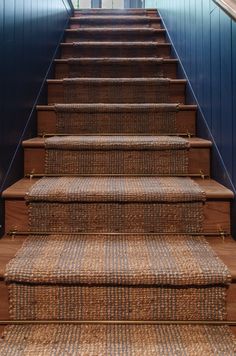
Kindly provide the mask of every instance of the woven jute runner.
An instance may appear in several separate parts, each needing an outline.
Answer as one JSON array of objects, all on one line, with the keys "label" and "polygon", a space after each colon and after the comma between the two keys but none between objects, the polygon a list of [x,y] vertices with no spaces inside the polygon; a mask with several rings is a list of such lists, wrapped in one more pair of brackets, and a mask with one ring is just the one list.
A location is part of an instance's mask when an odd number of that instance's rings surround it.
[{"label": "woven jute runner", "polygon": [[[113,56],[122,57],[159,57],[163,56],[163,49],[157,41],[141,41],[137,42],[133,41],[127,41],[123,42],[117,41],[116,42],[106,41],[100,42],[102,41],[85,41],[83,42],[73,42],[73,49],[70,53],[70,57],[84,57],[82,56],[91,57],[96,57],[98,52],[100,56],[109,57],[115,57]],[[166,55],[168,57],[168,49]]]},{"label": "woven jute runner", "polygon": [[86,16],[80,17],[79,24],[80,29],[82,27],[92,27],[96,26],[103,27],[108,27],[112,26],[114,28],[122,26],[129,26],[129,28],[136,27],[149,27],[153,24],[152,18],[151,20],[149,16],[133,16],[125,15],[127,16],[117,15],[114,22],[114,16],[105,15],[105,16],[100,15],[98,16],[93,16],[89,15],[91,16]]},{"label": "woven jute runner", "polygon": [[158,325],[154,326],[150,325],[78,325],[65,324],[67,325],[45,325],[35,326],[31,325],[23,326],[11,326],[7,328],[3,339],[0,343],[0,352],[2,356],[30,356],[34,355],[41,356],[60,355],[85,356],[94,356],[117,355],[128,356],[132,355],[139,356],[166,356],[175,355],[184,356],[188,355],[195,356],[233,356],[236,352],[236,340],[231,332],[229,327],[223,326],[198,326]]},{"label": "woven jute runner", "polygon": [[158,103],[169,102],[170,92],[169,88],[170,86],[170,80],[165,78],[121,78],[67,78],[63,79],[64,103],[76,103],[81,102],[94,103],[96,97],[96,102],[115,103],[140,103],[138,102],[147,103],[152,102]]},{"label": "woven jute runner", "polygon": [[188,156],[189,142],[185,139],[179,137],[157,136],[104,136],[75,136],[59,137],[55,136],[45,140],[46,155],[45,156],[45,172],[48,174],[143,174],[188,174]]},{"label": "woven jute runner", "polygon": [[100,77],[108,78],[112,77],[116,78],[137,77],[163,77],[164,75],[163,59],[153,57],[155,58],[87,58],[71,58],[67,60],[68,66],[68,73],[70,78],[83,77]]},{"label": "woven jute runner", "polygon": [[[177,133],[176,120],[176,115],[178,111],[178,105],[174,104],[89,104],[55,104],[56,120],[56,133],[70,134],[95,133],[145,133],[160,134]],[[183,128],[183,132],[187,131],[187,126]]]},{"label": "woven jute runner", "polygon": [[128,177],[78,177],[74,178],[68,177],[58,178],[43,178],[34,184],[26,197],[29,207],[29,219],[31,231],[45,231],[54,232],[58,231],[73,232],[115,232],[197,232],[202,231],[204,218],[203,213],[203,206],[205,199],[205,194],[195,182],[189,178],[182,178]]},{"label": "woven jute runner", "polygon": [[216,256],[204,238],[200,236],[126,235],[72,235],[30,236],[16,256],[7,266],[5,277],[9,284],[10,308],[12,319],[43,319],[114,320],[182,320],[216,320],[224,319],[226,315],[226,303],[225,299],[226,289],[231,279],[228,269]]}]

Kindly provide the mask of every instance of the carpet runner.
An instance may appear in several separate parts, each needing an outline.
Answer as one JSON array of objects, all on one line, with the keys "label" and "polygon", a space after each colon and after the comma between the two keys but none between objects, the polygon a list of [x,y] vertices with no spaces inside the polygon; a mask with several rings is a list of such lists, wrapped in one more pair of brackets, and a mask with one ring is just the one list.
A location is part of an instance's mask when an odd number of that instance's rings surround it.
[{"label": "carpet runner", "polygon": [[88,41],[92,39],[96,41],[117,41],[119,42],[124,40],[124,36],[127,41],[136,41],[134,40],[143,41],[147,40],[152,41],[158,41],[163,43],[165,40],[165,34],[162,29],[148,28],[143,27],[127,28],[124,26],[122,27],[108,27],[104,28],[100,27],[92,27],[69,30],[67,39],[70,43],[70,41]]},{"label": "carpet runner", "polygon": [[142,26],[143,28],[148,27],[152,27],[153,22],[158,24],[155,17],[153,18],[148,17],[150,16],[142,16],[138,15],[134,16],[127,15],[123,16],[121,15],[117,15],[114,22],[114,16],[104,15],[97,16],[93,16],[89,15],[91,16],[82,16],[79,21],[78,24],[79,28],[81,28],[86,27],[86,28],[95,26],[104,27],[110,27],[112,26],[113,28],[122,26],[123,25],[129,25],[129,27],[136,27],[140,28]]},{"label": "carpet runner", "polygon": [[[215,255],[203,237],[191,236],[125,235],[54,235],[46,236],[31,236],[14,259],[7,265],[6,280],[10,284],[9,288],[10,300],[10,310],[12,318],[18,320],[62,319],[67,320],[220,320],[226,317],[225,302],[226,289],[230,282],[230,274],[226,267]],[[52,306],[52,297],[55,301]]]},{"label": "carpet runner", "polygon": [[[118,18],[114,28],[88,28],[66,31],[66,49],[70,41],[74,60],[69,60],[74,68],[71,77],[57,82],[56,92],[62,90],[62,102],[51,102],[54,106],[57,133],[71,135],[45,138],[46,155],[45,168],[47,174],[55,174],[59,177],[44,177],[36,182],[25,197],[28,208],[29,228],[32,232],[14,258],[7,264],[5,278],[9,291],[10,316],[12,320],[31,322],[31,324],[8,326],[0,343],[0,354],[4,356],[59,355],[204,355],[236,355],[236,341],[228,326],[206,325],[178,325],[178,321],[221,321],[227,319],[226,292],[231,280],[230,272],[220,259],[216,256],[203,236],[205,194],[197,183],[189,177],[179,177],[188,173],[188,141],[177,136],[176,117],[180,104],[185,101],[185,84],[176,89],[168,78],[142,77],[142,69],[138,66],[124,78],[117,64],[129,62],[130,68],[135,61],[126,58],[136,57],[136,63],[159,64],[163,61],[152,57],[169,57],[169,46],[165,42],[165,32],[152,28],[130,26],[128,14],[143,15],[142,23],[146,25],[148,12],[144,10],[121,11],[103,10],[87,10],[78,13],[89,24],[88,16],[96,14],[98,23],[108,14]],[[102,77],[76,78],[82,56],[94,58],[95,69],[99,66]],[[177,322],[172,325],[150,325],[157,320]],[[49,324],[50,320],[56,322],[65,320],[66,324]],[[32,325],[33,321],[43,321],[44,325]],[[88,323],[73,325],[72,321],[83,321]],[[120,28],[120,14],[125,24]],[[132,322],[116,325],[115,321]],[[91,324],[87,321],[100,321],[100,324]],[[102,62],[96,58],[109,57]],[[157,67],[156,76],[162,76]],[[112,67],[101,69],[104,64]],[[144,174],[156,174],[149,178]],[[101,324],[103,320],[112,324]],[[83,41],[76,44],[74,39]],[[138,325],[138,321],[147,323]]]},{"label": "carpet runner", "polygon": [[92,103],[96,102],[101,103],[128,103],[126,102],[135,103],[164,103],[162,102],[172,103],[174,99],[171,94],[170,84],[170,80],[166,78],[160,78],[156,79],[148,78],[73,78],[67,78],[62,81],[64,97],[64,103]]},{"label": "carpet runner", "polygon": [[[72,58],[68,59],[69,73],[68,73],[70,78],[83,77],[89,77],[110,78],[145,77],[149,77],[153,78],[158,77],[164,77],[167,72],[163,65],[164,62],[162,58],[144,58],[139,58],[84,58],[80,59]],[[113,70],[115,66],[116,70]]]},{"label": "carpet runner", "polygon": [[46,155],[45,160],[45,174],[128,174],[188,174],[188,156],[189,142],[185,139],[179,137],[157,136],[93,136],[78,136],[52,137],[45,140]]},{"label": "carpet runner", "polygon": [[123,42],[119,41],[114,42],[108,41],[87,41],[81,42],[74,40],[72,44],[73,51],[68,57],[95,57],[99,54],[100,57],[104,56],[105,57],[154,57],[158,58],[163,57],[163,48],[165,52],[165,58],[169,58],[170,46],[164,43],[161,46],[159,42],[154,41],[137,41],[136,37],[137,42],[133,41],[127,41]]},{"label": "carpet runner", "polygon": [[[61,134],[94,134],[99,132],[103,133],[142,134],[159,134],[178,133],[178,130],[176,126],[176,115],[179,110],[178,105],[174,104],[101,104],[55,104],[56,120],[56,133]],[[187,132],[187,122],[185,127],[183,127],[183,132]]]},{"label": "carpet runner", "polygon": [[203,205],[205,201],[205,194],[195,182],[189,178],[183,178],[131,177],[78,177],[74,178],[68,177],[57,178],[44,178],[38,181],[31,189],[26,197],[29,207],[29,226],[31,231],[66,232],[124,232],[128,233],[137,232],[161,232],[186,233],[201,232],[203,228]]},{"label": "carpet runner", "polygon": [[229,329],[223,326],[175,326],[127,325],[67,325],[16,326],[8,327],[3,343],[0,346],[1,355],[24,356],[76,355],[85,356],[111,355],[154,356],[185,355],[198,356],[202,355],[207,356],[234,356],[236,351],[235,342]]}]

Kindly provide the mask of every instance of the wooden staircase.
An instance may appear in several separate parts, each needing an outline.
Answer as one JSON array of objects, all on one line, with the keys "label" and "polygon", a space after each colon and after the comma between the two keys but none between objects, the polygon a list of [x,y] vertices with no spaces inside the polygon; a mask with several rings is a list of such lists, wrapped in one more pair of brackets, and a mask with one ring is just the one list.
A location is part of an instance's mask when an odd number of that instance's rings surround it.
[{"label": "wooden staircase", "polygon": [[[48,79],[48,104],[37,108],[37,117],[38,137],[27,140],[22,143],[24,151],[24,177],[3,192],[5,203],[5,228],[7,233],[12,232],[12,237],[6,235],[0,242],[0,320],[10,320],[8,287],[4,279],[5,267],[22,245],[29,231],[28,216],[28,209],[25,197],[35,182],[45,175],[45,138],[58,135],[57,116],[55,104],[64,104],[67,97],[67,103],[74,103],[65,94],[64,78],[70,78],[77,77],[76,88],[77,92],[76,103],[81,104],[80,112],[72,113],[71,119],[76,118],[80,125],[78,131],[67,132],[71,135],[88,136],[92,141],[98,134],[106,136],[108,142],[117,134],[124,137],[132,135],[138,139],[142,137],[151,137],[155,140],[159,133],[148,132],[149,123],[138,132],[132,132],[133,112],[137,115],[148,110],[148,105],[164,104],[162,110],[166,110],[165,104],[177,104],[176,121],[176,131],[173,135],[186,138],[189,144],[188,157],[189,164],[187,175],[197,182],[205,193],[203,233],[208,234],[207,239],[213,249],[228,267],[232,276],[232,283],[227,292],[227,320],[236,320],[236,260],[234,255],[235,243],[230,236],[231,223],[230,214],[230,205],[234,195],[231,191],[211,178],[211,142],[196,136],[196,118],[197,106],[186,104],[186,80],[178,79],[178,60],[171,58],[171,46],[167,39],[161,20],[155,10],[142,10],[137,9],[124,11],[76,11],[70,21],[70,28],[65,31],[64,41],[61,45],[61,58],[55,60],[55,79]],[[117,131],[112,124],[111,114],[116,110],[125,113],[131,127],[126,126],[126,132]],[[157,88],[160,79],[157,73],[161,73],[162,79],[168,78],[168,102],[158,101]],[[93,126],[90,116],[96,115],[98,123]],[[116,96],[123,89],[127,95]],[[133,89],[135,84],[138,88],[134,96]],[[236,336],[236,328],[231,328]],[[125,123],[121,120],[119,128]],[[85,112],[90,114],[84,119]],[[1,332],[5,326],[0,326]],[[103,93],[102,102],[100,94]],[[91,147],[90,154],[94,152]],[[104,175],[110,175],[109,171]],[[127,56],[130,60],[126,61]]]}]

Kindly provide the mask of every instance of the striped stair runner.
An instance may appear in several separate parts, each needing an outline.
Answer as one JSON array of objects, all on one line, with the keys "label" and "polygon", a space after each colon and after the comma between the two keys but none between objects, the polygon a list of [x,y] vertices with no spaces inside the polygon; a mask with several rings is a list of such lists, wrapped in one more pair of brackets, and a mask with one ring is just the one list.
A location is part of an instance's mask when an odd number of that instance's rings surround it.
[{"label": "striped stair runner", "polygon": [[[214,253],[203,235],[205,194],[197,183],[188,176],[188,159],[189,141],[177,135],[176,118],[180,104],[185,102],[185,84],[168,78],[168,68],[164,66],[165,55],[158,58],[158,41],[165,42],[165,30],[156,28],[158,21],[145,10],[122,11],[100,10],[85,10],[76,13],[78,18],[72,20],[72,29],[66,31],[66,46],[61,52],[65,59],[65,48],[73,54],[66,62],[68,77],[49,81],[49,100],[56,112],[56,134],[45,138],[45,177],[36,182],[25,197],[28,207],[29,228],[31,233],[15,257],[7,265],[5,277],[9,290],[11,320],[26,321],[45,321],[43,325],[32,324],[8,326],[0,345],[0,355],[47,355],[236,355],[236,341],[228,326],[192,325],[194,321],[221,321],[226,319],[226,291],[232,279],[226,266]],[[152,323],[156,321],[173,322],[169,325]],[[178,325],[178,321],[185,321],[187,325]]]}]

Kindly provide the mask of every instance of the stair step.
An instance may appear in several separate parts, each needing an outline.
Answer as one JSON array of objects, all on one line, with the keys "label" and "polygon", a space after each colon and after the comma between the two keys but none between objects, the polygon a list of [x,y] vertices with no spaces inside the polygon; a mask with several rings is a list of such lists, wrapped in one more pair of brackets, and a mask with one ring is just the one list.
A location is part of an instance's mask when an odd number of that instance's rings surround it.
[{"label": "stair step", "polygon": [[161,28],[161,18],[159,17],[140,16],[140,15],[135,16],[125,15],[124,16],[120,15],[113,16],[109,15],[98,15],[94,16],[92,15],[88,16],[72,17],[70,20],[70,28],[77,28],[100,27],[122,27],[126,26],[131,27],[138,27],[145,26],[143,27]]},{"label": "stair step", "polygon": [[[146,155],[147,145],[148,143],[153,151],[153,143],[158,141],[158,136],[127,136],[123,137],[119,136],[78,136],[78,141],[87,141],[89,145],[87,148],[86,153],[84,153],[85,148],[78,148],[77,154],[81,162],[85,163],[87,174],[91,173],[90,169],[91,169],[93,165],[90,160],[92,159],[96,161],[96,169],[94,173],[100,174],[99,163],[101,160],[101,166],[105,174],[120,173],[116,171],[111,172],[108,166],[109,170],[105,171],[106,169],[107,162],[115,162],[114,159],[118,160],[120,163],[123,162],[124,156],[124,151],[126,151],[126,162],[132,169],[130,174],[143,174],[154,173],[148,170],[148,166],[146,167],[145,172],[137,171],[138,167],[134,162],[139,162],[133,156],[132,148],[127,148],[127,144],[131,139],[136,146],[133,149],[133,151],[139,150],[143,148],[142,140],[145,144],[145,150],[141,154]],[[211,142],[209,141],[197,138],[186,139],[190,146],[190,149],[188,153],[188,174],[197,174],[201,171],[208,176],[210,175],[210,152]],[[46,157],[45,140],[44,138],[33,138],[23,142],[24,152],[24,173],[27,174],[35,173],[33,174],[45,174],[45,161]],[[122,151],[120,157],[118,152],[113,150],[107,146],[115,142],[119,143],[119,149]],[[62,161],[66,162],[66,172],[70,175],[72,166],[69,158],[67,155],[67,159]],[[104,152],[100,159],[97,155],[97,143],[99,143],[100,148],[99,150]],[[116,165],[113,169],[120,169],[120,167]],[[141,159],[140,152],[138,154],[139,159]],[[129,174],[126,169],[124,174]],[[159,162],[154,157],[153,158],[154,161]],[[58,152],[63,155],[63,151]],[[148,158],[146,158],[147,163]]]},{"label": "stair step", "polygon": [[[209,237],[208,241],[212,248],[221,260],[226,264],[229,269],[232,276],[232,282],[227,292],[227,320],[236,320],[236,305],[235,301],[236,293],[236,262],[234,254],[235,246],[236,242],[231,238],[227,237],[224,241],[218,237]],[[9,303],[8,288],[6,282],[3,280],[5,272],[6,264],[13,258],[20,248],[25,240],[24,236],[20,237],[16,237],[13,239],[9,237],[5,237],[0,240],[0,320],[9,320]]]},{"label": "stair step", "polygon": [[[77,134],[110,134],[114,133],[127,134],[166,134],[170,133],[166,124],[173,108],[165,105],[157,104],[148,104],[144,105],[140,104],[80,104],[75,113],[74,106],[64,120],[59,120],[55,106],[37,106],[38,120],[38,134],[48,133],[58,134],[56,133]],[[178,109],[175,114],[174,123],[172,126],[172,133],[189,133],[194,136],[196,132],[195,124],[196,118],[196,111],[197,107],[193,105],[178,105]],[[168,112],[168,118],[162,121],[163,115]],[[158,125],[158,117],[160,117],[162,123]],[[139,124],[141,119],[142,125]]]},{"label": "stair step", "polygon": [[[230,231],[230,201],[234,196],[231,191],[215,181],[211,179],[194,179],[205,192],[207,201],[204,205],[204,222],[203,229],[204,233],[217,231],[221,228],[225,231]],[[6,232],[15,229],[23,231],[28,231],[28,210],[25,198],[30,189],[38,179],[21,179],[3,192],[3,196],[5,199],[6,221],[5,219]]]},{"label": "stair step", "polygon": [[2,355],[6,355],[6,352],[17,355],[22,352],[27,355],[29,348],[33,355],[46,353],[50,355],[56,352],[61,355],[65,354],[70,350],[75,350],[78,355],[103,355],[107,354],[114,355],[129,355],[133,354],[138,356],[147,355],[152,356],[161,355],[166,356],[170,355],[170,350],[173,355],[179,353],[179,350],[184,350],[188,355],[193,354],[197,356],[203,355],[208,356],[213,355],[216,349],[222,355],[233,355],[235,352],[235,339],[228,326],[195,326],[187,325],[183,326],[173,325],[89,325],[77,325],[67,324],[65,325],[30,325],[12,326],[6,329],[6,334],[0,346],[0,351]]},{"label": "stair step", "polygon": [[66,43],[61,43],[61,58],[72,58],[95,57],[99,54],[100,57],[149,57],[166,58],[170,58],[171,47],[170,43],[160,43],[147,41],[143,42],[98,42],[90,41],[88,42]]},{"label": "stair step", "polygon": [[[5,279],[9,286],[10,296],[11,314],[13,319],[40,320],[118,320],[185,320],[223,320],[226,316],[226,308],[225,293],[231,279],[230,272],[222,261],[216,259],[213,251],[203,236],[135,235],[86,235],[54,234],[49,236],[31,235],[17,255],[6,268]],[[53,297],[57,291],[59,292],[56,304]],[[192,295],[191,303],[187,302]],[[211,302],[215,307],[212,311]],[[139,308],[137,308],[137,294]],[[40,293],[44,296],[41,300]],[[86,308],[89,303],[91,308]],[[25,295],[28,290],[29,294]]]},{"label": "stair step", "polygon": [[137,28],[127,28],[119,27],[116,28],[110,27],[105,28],[95,27],[92,28],[66,29],[65,32],[65,42],[67,43],[80,42],[84,41],[86,42],[90,40],[97,41],[111,41],[115,42],[126,41],[137,41],[137,39],[140,41],[153,41],[157,42],[162,43],[166,42],[166,29],[142,28],[143,27]]},{"label": "stair step", "polygon": [[115,78],[80,78],[73,79],[55,80],[47,80],[48,86],[48,104],[73,103],[157,103],[176,103],[185,104],[185,96],[186,80],[178,79],[169,79],[133,78],[125,78],[121,79]]},{"label": "stair step", "polygon": [[159,15],[157,9],[144,9],[130,8],[128,9],[85,9],[75,10],[74,13],[74,17],[91,16],[105,16],[103,15],[112,16],[138,16],[136,15],[143,16],[155,16]]},{"label": "stair step", "polygon": [[55,78],[58,79],[73,77],[100,77],[107,78],[111,77],[118,78],[127,77],[149,77],[153,78],[158,77],[163,77],[175,79],[177,78],[177,70],[178,60],[172,59],[145,58],[88,58],[66,59],[59,59],[55,60]]}]

